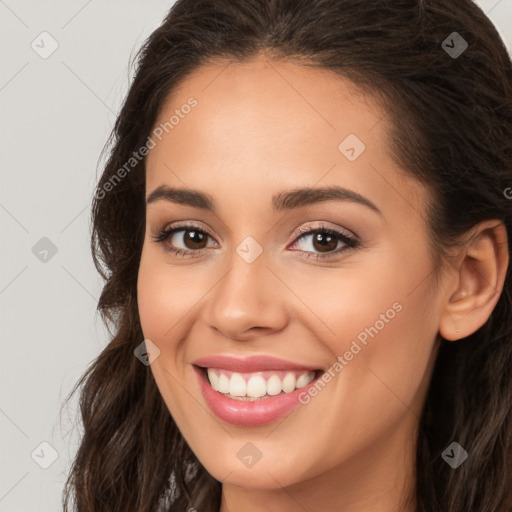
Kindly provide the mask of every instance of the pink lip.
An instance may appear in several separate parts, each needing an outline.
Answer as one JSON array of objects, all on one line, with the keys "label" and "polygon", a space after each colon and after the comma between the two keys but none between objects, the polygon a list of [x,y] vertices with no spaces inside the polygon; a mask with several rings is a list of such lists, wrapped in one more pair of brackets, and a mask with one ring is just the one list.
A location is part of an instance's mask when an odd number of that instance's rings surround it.
[{"label": "pink lip", "polygon": [[295,370],[314,371],[320,369],[317,367],[303,365],[282,359],[265,356],[255,356],[243,358],[219,355],[206,356],[193,361],[195,365],[207,368],[220,368],[237,372],[250,372],[270,370]]},{"label": "pink lip", "polygon": [[299,395],[307,391],[309,387],[314,386],[320,375],[309,384],[290,393],[284,393],[260,400],[250,401],[243,401],[232,399],[213,389],[206,378],[205,371],[198,366],[213,367],[219,367],[235,371],[251,371],[275,369],[316,370],[312,367],[309,367],[271,358],[253,358],[241,360],[219,356],[198,359],[193,365],[204,399],[214,414],[222,420],[233,425],[250,427],[266,424],[276,420],[284,416],[295,407],[300,404]]}]

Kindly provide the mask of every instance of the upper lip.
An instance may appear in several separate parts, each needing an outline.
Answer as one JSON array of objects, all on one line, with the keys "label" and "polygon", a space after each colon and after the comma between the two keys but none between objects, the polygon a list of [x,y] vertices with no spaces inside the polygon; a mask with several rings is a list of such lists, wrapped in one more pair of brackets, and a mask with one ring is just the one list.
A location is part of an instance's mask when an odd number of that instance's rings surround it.
[{"label": "upper lip", "polygon": [[267,356],[238,357],[226,355],[214,355],[197,358],[193,363],[198,366],[208,368],[219,368],[231,371],[240,372],[249,372],[275,370],[295,370],[314,371],[320,369],[317,367],[309,366],[286,360]]}]

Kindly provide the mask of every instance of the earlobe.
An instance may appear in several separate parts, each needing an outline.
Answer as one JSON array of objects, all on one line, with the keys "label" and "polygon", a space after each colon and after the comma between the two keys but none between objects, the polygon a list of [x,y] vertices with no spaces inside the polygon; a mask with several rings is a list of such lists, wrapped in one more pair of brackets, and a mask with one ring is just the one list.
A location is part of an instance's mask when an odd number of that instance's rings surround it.
[{"label": "earlobe", "polygon": [[480,223],[469,240],[461,250],[462,254],[453,277],[446,283],[446,302],[440,318],[439,332],[442,337],[449,341],[454,341],[471,335],[486,323],[498,301],[502,291],[509,261],[509,255],[506,229],[502,221],[493,220]]}]

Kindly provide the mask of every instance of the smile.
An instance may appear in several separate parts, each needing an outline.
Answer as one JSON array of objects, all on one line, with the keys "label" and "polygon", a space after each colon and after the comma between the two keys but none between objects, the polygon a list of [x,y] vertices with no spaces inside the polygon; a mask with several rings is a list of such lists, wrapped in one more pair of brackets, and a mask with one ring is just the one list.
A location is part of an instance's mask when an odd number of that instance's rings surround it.
[{"label": "smile", "polygon": [[211,356],[194,361],[192,366],[197,376],[200,389],[208,407],[218,418],[230,424],[247,427],[267,424],[284,416],[299,404],[299,394],[304,392],[319,379],[325,371],[279,359],[265,357],[239,358],[227,356]]}]

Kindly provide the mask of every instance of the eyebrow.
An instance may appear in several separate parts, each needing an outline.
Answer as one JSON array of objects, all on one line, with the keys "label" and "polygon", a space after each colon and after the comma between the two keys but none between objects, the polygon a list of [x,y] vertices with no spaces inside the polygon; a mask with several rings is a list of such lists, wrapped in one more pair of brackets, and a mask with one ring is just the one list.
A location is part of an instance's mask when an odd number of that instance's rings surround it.
[{"label": "eyebrow", "polygon": [[[286,211],[303,207],[310,205],[328,201],[355,202],[368,208],[382,216],[381,210],[371,201],[367,198],[352,190],[337,186],[332,186],[321,188],[298,188],[278,193],[272,197],[272,206],[274,211]],[[165,185],[160,185],[147,196],[146,205],[162,200],[169,201],[178,204],[186,205],[208,211],[216,212],[215,204],[212,196],[198,190],[192,189],[171,188]]]}]

